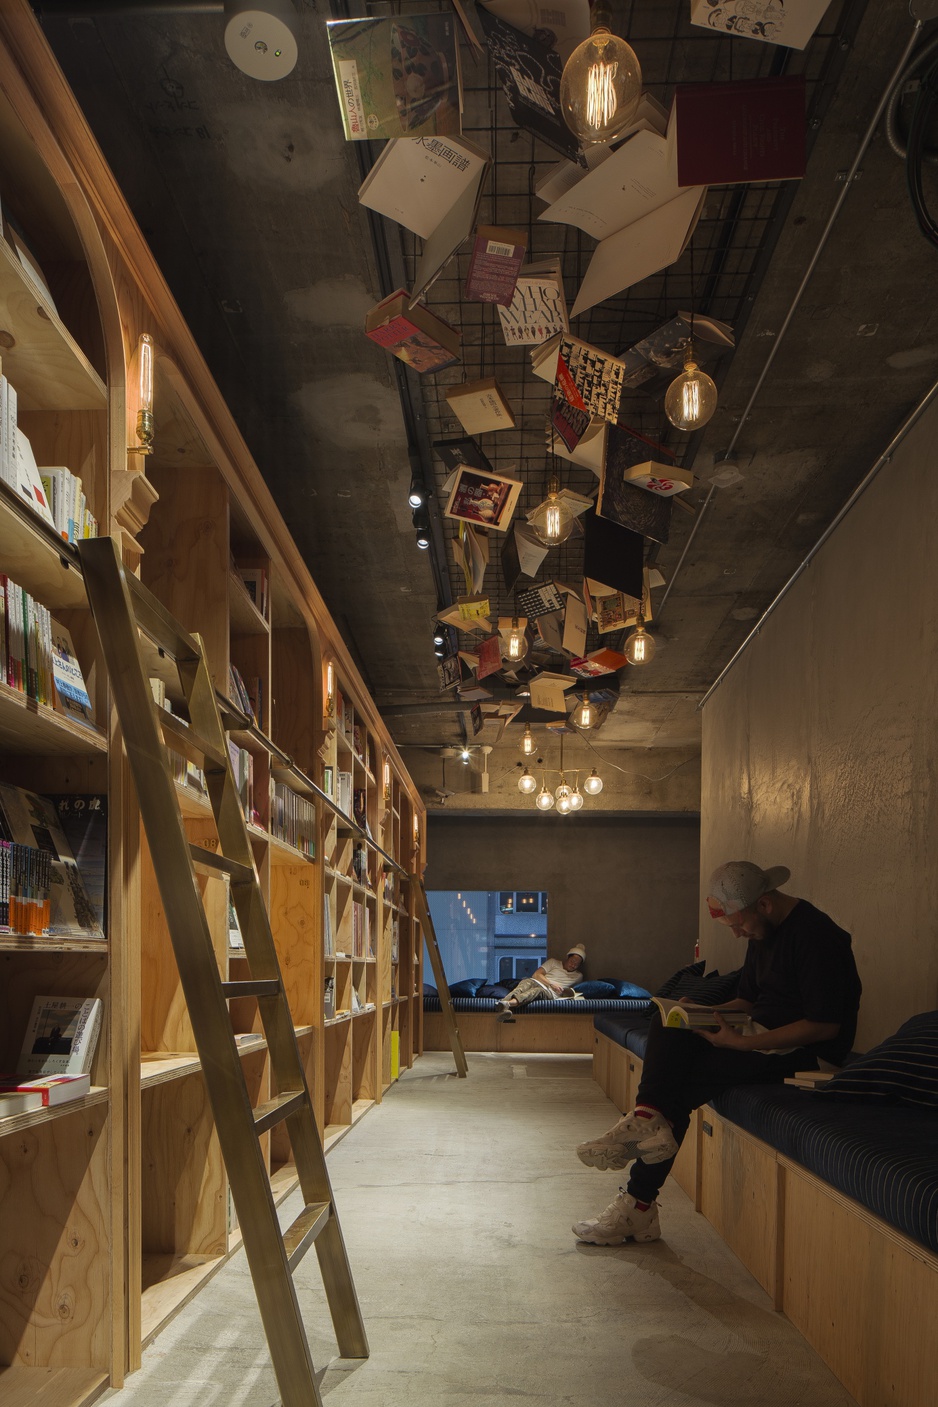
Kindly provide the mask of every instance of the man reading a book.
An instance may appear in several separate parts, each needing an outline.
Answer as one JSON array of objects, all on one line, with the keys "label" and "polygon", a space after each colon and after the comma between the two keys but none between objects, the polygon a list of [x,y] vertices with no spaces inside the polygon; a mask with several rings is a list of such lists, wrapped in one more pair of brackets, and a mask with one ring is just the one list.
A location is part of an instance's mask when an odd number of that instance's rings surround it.
[{"label": "man reading a book", "polygon": [[750,1020],[742,1026],[729,1024],[716,1010],[713,1030],[664,1027],[656,1013],[650,1028],[636,1107],[604,1134],[577,1147],[581,1162],[602,1169],[620,1169],[633,1162],[628,1183],[599,1217],[574,1224],[573,1231],[583,1241],[605,1245],[656,1240],[660,1235],[656,1197],[671,1169],[694,1109],[734,1085],[780,1083],[800,1070],[817,1069],[819,1057],[838,1065],[850,1049],[855,1033],[861,987],[848,934],[809,902],[783,893],[777,888],[791,876],[788,868],[777,866],[765,871],[745,860],[722,864],[709,878],[707,903],[711,916],[748,943],[736,999],[724,1004],[726,1010],[746,1013]]},{"label": "man reading a book", "polygon": [[501,1022],[510,1022],[514,1020],[514,1011],[531,1001],[539,999],[565,999],[572,996],[571,989],[581,980],[586,954],[585,946],[579,942],[570,948],[562,961],[555,958],[546,959],[531,977],[522,979],[505,999],[500,1001],[496,1019]]}]

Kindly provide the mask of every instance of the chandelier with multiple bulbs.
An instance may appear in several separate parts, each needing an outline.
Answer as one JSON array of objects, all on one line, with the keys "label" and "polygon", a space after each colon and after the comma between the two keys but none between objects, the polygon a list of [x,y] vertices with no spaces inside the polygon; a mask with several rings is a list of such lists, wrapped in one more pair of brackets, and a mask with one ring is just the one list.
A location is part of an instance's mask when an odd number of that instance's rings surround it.
[{"label": "chandelier with multiple bulbs", "polygon": [[[527,796],[535,796],[535,805],[542,813],[555,808],[560,815],[573,814],[583,808],[586,796],[597,796],[603,789],[603,781],[594,767],[580,789],[580,769],[571,770],[573,781],[572,786],[564,766],[563,752],[564,740],[561,734],[560,749],[560,768],[542,771],[540,791],[535,777],[526,765],[518,781],[519,792]],[[552,791],[547,785],[547,775],[559,775],[559,783]],[[522,742],[523,749],[528,755],[536,749],[525,750]],[[528,727],[526,734],[531,733]]]}]

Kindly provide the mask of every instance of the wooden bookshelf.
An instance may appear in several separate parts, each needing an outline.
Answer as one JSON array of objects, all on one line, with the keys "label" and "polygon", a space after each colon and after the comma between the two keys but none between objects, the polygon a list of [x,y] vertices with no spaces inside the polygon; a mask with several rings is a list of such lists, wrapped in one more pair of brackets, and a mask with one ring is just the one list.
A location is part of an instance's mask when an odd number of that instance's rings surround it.
[{"label": "wooden bookshelf", "polygon": [[[421,868],[424,807],[143,239],[98,152],[26,0],[12,0],[0,8],[0,192],[50,281],[53,304],[28,283],[15,250],[0,239],[0,317],[2,370],[17,391],[19,419],[41,465],[66,465],[79,476],[99,529],[119,539],[126,562],[188,630],[200,633],[233,743],[251,758],[250,840],[281,961],[297,1039],[326,1148],[334,1146],[389,1088],[392,1030],[406,1069],[419,1051],[419,1004],[411,990],[415,950],[407,882],[396,872]],[[89,1095],[76,1103],[0,1121],[0,1177],[5,1188],[0,1261],[38,1264],[34,1288],[0,1303],[0,1394],[6,1407],[81,1407],[139,1367],[143,1348],[241,1244],[199,1062],[125,759],[111,744],[111,703],[76,552],[0,483],[0,569],[50,610],[72,635],[95,706],[96,728],[82,727],[0,682],[0,776],[37,792],[108,795],[108,938],[92,941],[0,934],[0,1044],[13,1064],[34,994],[100,995],[106,1012]],[[132,359],[142,332],[152,334],[156,348],[155,453],[135,456]],[[231,1002],[232,1026],[254,1104],[275,1094],[254,998]],[[227,880],[198,874],[221,974],[247,977],[244,953],[229,943]],[[274,786],[288,787],[315,807],[310,856],[272,831]],[[187,834],[198,845],[211,845],[211,812],[205,792],[190,779],[176,788]],[[275,1128],[262,1143],[277,1200],[296,1184],[287,1144]],[[341,817],[327,792],[327,767],[348,772],[360,804]],[[348,704],[348,731],[338,735],[325,694],[327,662]],[[253,722],[229,693],[231,664],[253,691]],[[394,961],[384,875],[391,870],[401,937]],[[168,663],[149,649],[147,673],[174,688]],[[263,571],[266,591],[258,603],[244,585],[241,571]],[[326,977],[333,978],[339,1011],[329,1020],[323,1006]],[[327,952],[324,912],[329,905],[334,943],[347,957]],[[15,1134],[29,1135],[31,1158],[23,1161]],[[53,1304],[54,1287],[68,1284],[70,1296]]]}]

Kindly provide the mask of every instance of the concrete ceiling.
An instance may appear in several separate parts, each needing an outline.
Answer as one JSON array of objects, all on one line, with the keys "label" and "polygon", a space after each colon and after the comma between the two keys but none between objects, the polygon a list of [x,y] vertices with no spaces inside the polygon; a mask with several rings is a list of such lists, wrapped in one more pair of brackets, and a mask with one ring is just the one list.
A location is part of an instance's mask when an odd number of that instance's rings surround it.
[{"label": "concrete ceiling", "polygon": [[[362,336],[363,313],[413,267],[414,240],[394,227],[368,218],[355,199],[368,147],[343,141],[324,32],[329,7],[301,0],[300,62],[282,83],[256,83],[236,71],[223,52],[221,15],[118,13],[134,7],[97,5],[113,13],[82,18],[77,0],[70,19],[43,14],[45,31],[306,559],[396,738],[433,805],[441,778],[439,745],[463,741],[468,720],[450,707],[441,713],[430,629],[437,603],[460,592],[459,576],[439,535],[433,555],[417,551],[406,497],[413,461],[438,489],[444,476],[428,445],[439,432],[456,432],[441,391],[462,373],[419,379]],[[873,139],[791,326],[738,440],[744,482],[715,493],[655,630],[658,652],[651,666],[624,672],[618,706],[592,740],[568,739],[566,761],[577,767],[599,766],[608,783],[598,803],[610,809],[688,810],[696,807],[701,697],[933,379],[938,358],[934,253],[916,230],[903,171],[880,130]],[[622,27],[641,58],[647,87],[667,105],[675,82],[787,72],[807,77],[812,148],[806,179],[796,185],[712,190],[692,249],[672,269],[578,320],[577,335],[618,352],[695,300],[697,307],[737,327],[738,350],[720,366],[721,406],[702,436],[671,435],[671,445],[700,478],[686,500],[700,511],[714,459],[729,443],[823,231],[873,111],[912,30],[906,0],[834,1],[805,54],[692,29],[686,0],[634,0],[622,7]],[[552,152],[513,127],[489,63],[467,62],[465,131],[497,151],[497,175],[482,203],[482,222],[529,227],[534,255],[562,251],[569,303],[593,243],[560,226],[538,225],[532,179],[556,160]],[[544,496],[546,386],[530,376],[523,350],[502,348],[491,310],[461,303],[464,254],[432,290],[433,301],[464,327],[466,375],[497,372],[519,414],[518,433],[483,438],[495,465],[518,465],[526,484],[522,510]],[[487,760],[491,789],[480,793],[478,754],[468,769],[447,763],[450,809],[529,808],[516,789],[519,727],[514,724]],[[670,543],[653,554],[669,584],[695,520],[675,511]],[[624,418],[646,433],[662,434],[660,402],[633,395]],[[571,541],[541,573],[576,580],[582,549]],[[536,728],[546,766],[557,767],[558,739]],[[589,473],[566,465],[565,481],[583,492],[596,484]],[[506,610],[495,554],[485,585]]]}]

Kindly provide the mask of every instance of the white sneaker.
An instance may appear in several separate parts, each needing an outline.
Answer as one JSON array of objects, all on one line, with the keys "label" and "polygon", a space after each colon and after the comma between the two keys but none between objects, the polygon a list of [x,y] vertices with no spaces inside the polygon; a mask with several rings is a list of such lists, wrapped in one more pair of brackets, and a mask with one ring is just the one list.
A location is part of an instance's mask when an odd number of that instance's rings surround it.
[{"label": "white sneaker", "polygon": [[637,1117],[632,1111],[604,1134],[581,1144],[576,1149],[577,1155],[584,1164],[604,1170],[614,1170],[623,1168],[634,1159],[641,1158],[644,1162],[652,1164],[665,1161],[676,1154],[679,1146],[669,1122],[657,1111],[651,1118]]},{"label": "white sneaker", "polygon": [[651,1242],[660,1238],[660,1230],[657,1203],[653,1203],[645,1210],[638,1209],[632,1196],[621,1187],[617,1197],[597,1218],[576,1223],[572,1228],[574,1234],[582,1241],[598,1245],[619,1245],[631,1238],[637,1243]]},{"label": "white sneaker", "polygon": [[496,1020],[505,1023],[514,1023],[513,1009],[509,1002],[505,999],[499,1000],[499,1008],[496,1015]]}]

